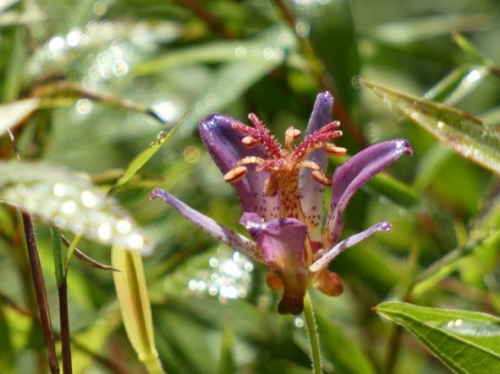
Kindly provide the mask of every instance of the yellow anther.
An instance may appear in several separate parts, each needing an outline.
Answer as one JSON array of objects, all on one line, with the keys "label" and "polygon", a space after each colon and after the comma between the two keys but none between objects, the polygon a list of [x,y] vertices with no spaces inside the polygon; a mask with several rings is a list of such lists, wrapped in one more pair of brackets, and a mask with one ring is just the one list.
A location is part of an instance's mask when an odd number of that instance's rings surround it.
[{"label": "yellow anther", "polygon": [[247,148],[253,148],[259,144],[258,140],[257,140],[251,136],[245,136],[241,141],[242,144]]},{"label": "yellow anther", "polygon": [[315,170],[311,173],[311,177],[318,182],[326,186],[331,186],[332,184],[332,179],[327,176],[323,171],[319,170]]},{"label": "yellow anther", "polygon": [[342,156],[346,154],[347,153],[347,149],[342,147],[339,147],[331,143],[328,143],[328,144],[324,146],[324,150],[328,155],[335,156]]},{"label": "yellow anther", "polygon": [[248,169],[244,166],[238,166],[231,170],[223,176],[225,182],[232,184],[237,182],[241,180],[246,174]]}]

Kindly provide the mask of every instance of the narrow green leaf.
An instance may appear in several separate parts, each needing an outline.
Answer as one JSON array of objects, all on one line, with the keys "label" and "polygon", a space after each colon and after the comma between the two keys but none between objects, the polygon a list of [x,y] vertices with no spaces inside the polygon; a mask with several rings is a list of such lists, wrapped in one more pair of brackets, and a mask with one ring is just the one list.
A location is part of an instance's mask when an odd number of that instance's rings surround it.
[{"label": "narrow green leaf", "polygon": [[63,282],[65,278],[66,274],[66,265],[64,252],[62,247],[61,238],[61,233],[56,228],[51,230],[52,241],[52,245],[54,260],[54,264],[57,286],[59,287]]},{"label": "narrow green leaf", "polygon": [[44,163],[33,163],[16,161],[0,162],[0,201],[18,207],[22,210],[40,217],[63,230],[69,230],[78,235],[83,235],[106,244],[117,244],[128,249],[147,250],[150,246],[149,239],[143,234],[130,215],[113,199],[108,197],[90,183],[89,179],[65,169]]},{"label": "narrow green leaf", "polygon": [[500,318],[482,313],[458,310],[453,310],[424,307],[398,302],[387,302],[378,305],[374,310],[401,325],[414,334],[427,348],[456,373],[500,373]]},{"label": "narrow green leaf", "polygon": [[152,316],[143,266],[141,254],[136,251],[128,251],[118,246],[113,246],[112,251],[112,265],[120,270],[120,272],[114,272],[113,276],[123,321],[127,334],[132,345],[138,356],[139,360],[145,364],[149,372],[155,374],[164,372],[160,363],[154,340]]},{"label": "narrow green leaf", "polygon": [[361,84],[370,89],[387,103],[394,110],[401,112],[409,119],[418,124],[456,152],[471,161],[475,162],[496,173],[500,174],[500,132],[498,126],[484,126],[482,122],[462,111],[440,104],[397,92],[361,79]]},{"label": "narrow green leaf", "polygon": [[235,372],[235,364],[232,351],[234,344],[234,333],[232,325],[231,319],[227,319],[224,325],[221,346],[221,352],[218,364],[217,374],[231,374]]},{"label": "narrow green leaf", "polygon": [[0,136],[4,134],[8,130],[18,124],[28,116],[38,107],[39,101],[38,99],[26,99],[7,104],[0,105]]},{"label": "narrow green leaf", "polygon": [[[296,25],[299,35],[308,38],[316,54],[320,59],[328,73],[332,78],[338,90],[338,94],[346,105],[350,108],[357,100],[358,91],[352,85],[352,79],[359,75],[360,63],[355,28],[349,1],[345,0],[337,0],[335,1],[303,1],[294,3],[294,12],[298,21]],[[340,53],[342,57],[338,58]]]},{"label": "narrow green leaf", "polygon": [[168,132],[160,131],[157,135],[156,140],[151,143],[148,148],[147,148],[137,155],[129,164],[122,175],[108,193],[108,195],[111,195],[117,190],[127,183],[144,165],[148,160],[152,158],[170,136],[176,128],[180,125],[190,112],[189,110],[179,121],[178,123],[171,128]]},{"label": "narrow green leaf", "polygon": [[468,40],[461,34],[456,33],[453,35],[453,39],[462,50],[469,56],[474,59],[477,63],[484,64],[491,64],[491,62]]},{"label": "narrow green leaf", "polygon": [[134,69],[134,73],[142,75],[155,73],[175,68],[181,66],[185,66],[202,63],[221,63],[245,62],[253,65],[266,64],[270,61],[276,60],[280,62],[284,59],[283,52],[278,50],[284,48],[289,48],[293,38],[285,28],[278,26],[265,31],[252,40],[229,41],[208,43],[200,45],[191,45],[189,48],[178,50],[174,53],[169,53],[164,57],[149,61],[138,66]]},{"label": "narrow green leaf", "polygon": [[477,66],[462,66],[455,69],[451,72],[429,91],[425,94],[424,98],[427,100],[440,101],[445,103],[448,105],[453,105],[468,95],[474,92],[476,88],[490,73],[490,69],[482,64]]}]

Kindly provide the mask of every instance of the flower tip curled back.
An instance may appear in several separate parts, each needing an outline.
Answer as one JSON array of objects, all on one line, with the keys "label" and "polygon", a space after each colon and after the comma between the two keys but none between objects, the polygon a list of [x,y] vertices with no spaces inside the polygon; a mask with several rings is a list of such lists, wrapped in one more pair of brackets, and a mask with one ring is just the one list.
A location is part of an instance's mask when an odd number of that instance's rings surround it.
[{"label": "flower tip curled back", "polygon": [[396,144],[397,149],[399,149],[403,151],[403,153],[407,153],[406,154],[411,156],[413,154],[413,150],[409,142],[405,139],[399,139],[397,140],[396,141],[397,146]]},{"label": "flower tip curled back", "polygon": [[155,199],[156,197],[164,195],[165,191],[161,189],[157,188],[158,189],[154,189],[150,195],[149,198],[151,200]]}]

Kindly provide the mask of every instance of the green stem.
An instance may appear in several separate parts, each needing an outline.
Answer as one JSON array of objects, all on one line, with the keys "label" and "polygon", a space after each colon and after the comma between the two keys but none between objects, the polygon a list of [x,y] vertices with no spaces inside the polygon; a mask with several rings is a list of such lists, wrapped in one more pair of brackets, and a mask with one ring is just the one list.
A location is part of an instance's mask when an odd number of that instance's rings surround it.
[{"label": "green stem", "polygon": [[313,374],[323,374],[322,365],[319,337],[315,321],[313,309],[309,294],[307,293],[304,299],[304,308],[303,313],[306,325],[308,335],[309,339],[311,357],[313,370]]}]

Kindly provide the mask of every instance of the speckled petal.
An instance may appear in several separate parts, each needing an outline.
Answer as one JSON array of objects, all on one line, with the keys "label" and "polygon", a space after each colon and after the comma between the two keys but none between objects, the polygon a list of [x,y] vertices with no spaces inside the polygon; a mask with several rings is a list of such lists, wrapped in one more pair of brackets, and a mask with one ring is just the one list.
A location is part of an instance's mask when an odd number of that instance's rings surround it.
[{"label": "speckled petal", "polygon": [[372,226],[366,230],[360,233],[353,235],[337,244],[331,249],[322,257],[315,262],[309,267],[309,271],[314,273],[326,268],[330,262],[340,254],[346,249],[355,245],[364,240],[376,232],[383,231],[387,232],[391,231],[392,227],[389,222],[382,222]]},{"label": "speckled petal", "polygon": [[247,238],[220,224],[190,207],[164,190],[160,189],[156,189],[150,194],[150,199],[160,197],[187,219],[197,226],[203,231],[214,238],[230,247],[235,249],[252,259],[260,262],[264,262],[263,257],[255,242]]},{"label": "speckled petal", "polygon": [[[321,242],[321,225],[323,216],[324,192],[326,188],[311,177],[312,170],[308,168],[303,168],[300,173],[300,186],[301,204],[305,220],[309,228],[309,235],[312,241],[317,242]],[[305,136],[306,137],[324,126],[332,122],[333,97],[330,93],[325,91],[317,96],[314,106],[307,128]],[[311,153],[307,159],[316,163],[320,168],[325,169],[327,162],[327,155],[323,150],[319,149]]]},{"label": "speckled petal", "polygon": [[283,285],[284,290],[283,295],[278,307],[279,314],[298,314],[302,312],[303,308],[303,301],[307,287],[307,270],[302,261],[305,240],[307,235],[307,227],[299,220],[292,218],[279,219],[267,222],[260,221],[255,214],[244,214],[240,221],[247,229],[257,242],[262,252],[265,261],[272,273],[280,279]]},{"label": "speckled petal", "polygon": [[[250,156],[265,157],[265,154],[259,146],[249,149],[243,146],[241,141],[245,135],[233,129],[232,125],[241,122],[229,116],[222,114],[212,114],[205,118],[200,124],[199,128],[201,138],[214,161],[224,175],[231,170],[240,159]],[[254,165],[247,166],[248,171],[244,178],[240,181],[232,184],[238,195],[242,208],[243,212],[253,212],[258,214],[267,220],[276,219],[279,214],[279,197],[269,197],[264,194],[264,185],[270,174],[266,171],[257,172]]]},{"label": "speckled petal", "polygon": [[384,142],[370,146],[352,157],[335,171],[333,178],[333,189],[332,198],[324,234],[324,243],[325,247],[331,247],[337,243],[342,231],[343,223],[342,214],[348,202],[354,193],[374,176],[386,168],[404,154],[411,155],[412,149],[409,143],[403,139],[398,139]]}]

